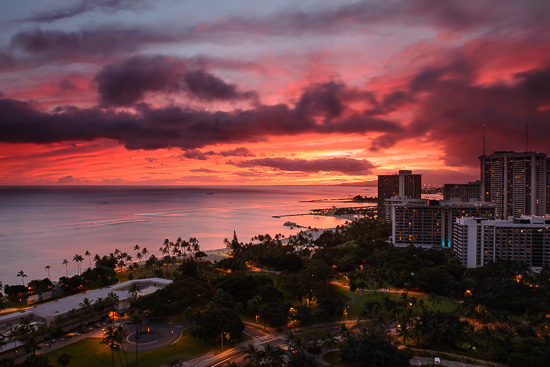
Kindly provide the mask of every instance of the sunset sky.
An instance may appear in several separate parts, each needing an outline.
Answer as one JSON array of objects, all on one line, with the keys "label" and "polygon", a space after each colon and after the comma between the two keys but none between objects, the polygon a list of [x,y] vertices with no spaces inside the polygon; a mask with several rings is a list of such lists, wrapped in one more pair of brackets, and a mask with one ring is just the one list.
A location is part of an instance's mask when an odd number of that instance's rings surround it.
[{"label": "sunset sky", "polygon": [[525,127],[529,125],[529,149],[550,154],[550,1],[488,0],[273,1],[155,0],[7,0],[0,3],[0,185],[190,184],[332,184],[376,181],[376,175],[410,169],[423,174],[423,183],[465,182],[479,177],[479,158],[483,150],[482,125],[486,124],[486,153],[501,150],[526,150]]}]

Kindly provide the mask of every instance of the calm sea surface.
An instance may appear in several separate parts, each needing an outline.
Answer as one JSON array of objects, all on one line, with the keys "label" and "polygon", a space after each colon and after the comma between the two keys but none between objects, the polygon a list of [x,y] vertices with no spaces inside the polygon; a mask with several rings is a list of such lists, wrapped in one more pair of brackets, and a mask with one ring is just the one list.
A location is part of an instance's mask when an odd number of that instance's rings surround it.
[{"label": "calm sea surface", "polygon": [[[4,284],[20,284],[22,279],[16,277],[18,271],[22,270],[29,276],[24,280],[41,279],[47,276],[45,265],[51,265],[51,279],[56,279],[65,274],[65,268],[62,264],[63,259],[69,259],[69,273],[76,274],[76,264],[71,260],[76,253],[84,256],[85,250],[102,255],[112,252],[117,248],[130,254],[135,258],[134,244],[138,244],[156,255],[165,238],[175,241],[179,237],[186,239],[196,236],[202,250],[224,248],[223,239],[232,237],[234,229],[241,241],[249,241],[253,235],[281,233],[287,235],[297,232],[282,224],[287,221],[317,228],[330,228],[345,222],[337,218],[310,215],[274,218],[273,216],[309,213],[310,209],[332,207],[357,206],[352,203],[344,203],[342,199],[357,195],[375,196],[377,187],[323,186],[220,186],[214,187],[64,187],[0,188],[0,280]],[[88,261],[86,257],[83,268],[87,267]]]}]

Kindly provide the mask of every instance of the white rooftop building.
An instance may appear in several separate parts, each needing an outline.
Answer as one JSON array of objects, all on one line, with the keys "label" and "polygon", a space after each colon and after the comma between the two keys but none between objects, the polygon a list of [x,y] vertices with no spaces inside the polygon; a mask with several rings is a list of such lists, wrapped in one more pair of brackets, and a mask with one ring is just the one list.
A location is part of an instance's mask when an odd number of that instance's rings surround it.
[{"label": "white rooftop building", "polygon": [[123,313],[129,309],[130,301],[133,296],[129,291],[133,283],[138,284],[140,289],[139,296],[149,295],[171,283],[172,280],[157,278],[149,278],[132,280],[107,287],[73,295],[50,302],[38,305],[21,312],[11,314],[0,317],[0,333],[4,334],[20,323],[22,318],[28,318],[34,322],[49,324],[54,322],[58,317],[67,318],[70,311],[74,309],[83,313],[82,305],[86,297],[92,305],[99,299],[104,299],[108,298],[110,293],[116,294],[118,301],[113,305],[113,310],[119,313]]}]

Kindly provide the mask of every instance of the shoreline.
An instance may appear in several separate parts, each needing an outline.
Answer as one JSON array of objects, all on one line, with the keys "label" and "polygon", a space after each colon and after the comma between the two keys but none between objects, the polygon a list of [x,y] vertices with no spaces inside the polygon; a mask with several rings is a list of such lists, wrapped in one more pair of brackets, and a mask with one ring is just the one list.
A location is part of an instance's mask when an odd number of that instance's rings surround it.
[{"label": "shoreline", "polygon": [[[240,239],[249,242],[253,236],[260,234],[282,234],[289,236],[310,227],[330,229],[342,224],[352,217],[333,217],[307,214],[311,209],[349,206],[353,203],[341,203],[349,196],[358,194],[365,195],[365,191],[330,185],[271,186],[270,190],[263,186],[244,186],[238,185],[226,190],[222,187],[195,187],[191,190],[176,191],[161,187],[154,190],[137,186],[131,189],[107,187],[98,188],[78,187],[78,193],[73,190],[34,191],[30,205],[26,205],[30,194],[29,190],[18,190],[2,197],[13,209],[14,216],[25,219],[17,222],[6,220],[2,222],[11,230],[2,234],[11,245],[6,247],[0,274],[0,280],[5,284],[13,285],[22,284],[21,278],[16,277],[17,271],[24,270],[28,277],[26,281],[43,279],[49,276],[44,267],[51,266],[51,279],[57,279],[66,275],[66,267],[61,263],[64,258],[69,259],[68,272],[70,276],[76,274],[77,265],[71,260],[74,255],[88,251],[101,256],[107,255],[117,248],[133,256],[137,260],[132,249],[135,244],[146,247],[159,258],[158,248],[164,238],[195,237],[200,241],[200,248],[212,256],[225,254],[223,240],[236,230]],[[283,226],[284,217],[278,214],[305,213],[292,217],[302,228],[291,229]],[[88,266],[88,259],[84,258],[83,269]],[[71,238],[80,238],[76,244]],[[206,195],[210,190],[215,195]]]}]

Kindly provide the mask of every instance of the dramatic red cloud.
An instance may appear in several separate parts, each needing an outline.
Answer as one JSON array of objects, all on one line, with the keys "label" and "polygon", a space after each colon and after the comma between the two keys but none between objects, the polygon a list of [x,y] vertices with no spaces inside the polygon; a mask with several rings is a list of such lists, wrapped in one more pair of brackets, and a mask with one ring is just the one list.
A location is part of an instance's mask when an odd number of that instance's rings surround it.
[{"label": "dramatic red cloud", "polygon": [[[219,183],[329,183],[370,181],[378,174],[409,168],[424,174],[425,182],[466,181],[478,178],[482,125],[486,124],[487,150],[525,150],[525,122],[529,122],[529,149],[549,153],[550,81],[550,2],[521,2],[509,0],[452,1],[434,2],[429,0],[371,1],[293,8],[290,3],[272,4],[270,8],[246,12],[220,6],[219,11],[199,5],[192,11],[183,4],[150,4],[143,1],[90,1],[75,2],[65,8],[50,8],[43,4],[28,16],[11,16],[13,27],[0,40],[0,184],[106,184],[129,183],[184,184]],[[99,24],[90,21],[89,15],[102,14],[105,21]]]}]

